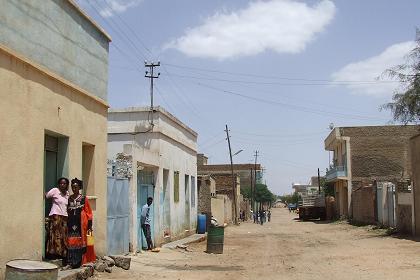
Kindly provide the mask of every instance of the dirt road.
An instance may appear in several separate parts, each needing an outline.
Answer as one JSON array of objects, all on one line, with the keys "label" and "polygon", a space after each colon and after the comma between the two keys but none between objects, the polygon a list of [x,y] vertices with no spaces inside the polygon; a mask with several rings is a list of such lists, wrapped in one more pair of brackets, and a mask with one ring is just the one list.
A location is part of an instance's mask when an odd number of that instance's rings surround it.
[{"label": "dirt road", "polygon": [[230,226],[226,228],[225,237],[225,253],[221,255],[205,254],[205,242],[188,246],[193,252],[177,250],[164,250],[159,253],[146,253],[133,257],[131,270],[125,271],[116,268],[112,274],[101,274],[98,279],[151,279],[155,280],[164,279],[202,280],[207,279],[309,279],[313,280],[322,279],[337,279],[341,280],[354,279],[420,279],[420,243],[411,240],[387,236],[383,230],[374,230],[370,227],[356,227],[341,223],[301,222],[293,219],[297,216],[284,209],[273,209],[272,214],[272,221],[262,226],[247,222],[238,226]]}]

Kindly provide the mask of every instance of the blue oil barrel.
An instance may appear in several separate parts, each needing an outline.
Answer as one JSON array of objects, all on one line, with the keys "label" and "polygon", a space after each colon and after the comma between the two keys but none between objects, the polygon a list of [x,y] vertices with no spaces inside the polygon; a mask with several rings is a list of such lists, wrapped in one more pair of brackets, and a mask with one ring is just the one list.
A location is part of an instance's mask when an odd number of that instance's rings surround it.
[{"label": "blue oil barrel", "polygon": [[198,221],[197,232],[200,234],[204,234],[206,231],[206,215],[203,214],[199,214],[198,217]]}]

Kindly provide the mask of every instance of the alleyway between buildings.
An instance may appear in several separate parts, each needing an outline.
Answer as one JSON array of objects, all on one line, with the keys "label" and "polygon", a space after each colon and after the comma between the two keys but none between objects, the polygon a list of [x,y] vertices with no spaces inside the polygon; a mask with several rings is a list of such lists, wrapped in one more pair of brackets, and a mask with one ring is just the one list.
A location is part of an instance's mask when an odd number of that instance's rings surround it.
[{"label": "alleyway between buildings", "polygon": [[341,280],[354,279],[418,279],[420,274],[420,243],[407,239],[388,236],[384,230],[375,230],[371,227],[359,227],[351,226],[343,222],[327,223],[315,221],[311,222],[303,222],[295,220],[296,214],[290,213],[285,209],[272,209],[272,221],[261,226],[248,222],[244,223],[238,227],[230,226],[226,228],[225,237],[225,253],[221,255],[205,254],[206,242],[188,245],[188,251],[164,249],[159,253],[144,253],[132,258],[130,271],[116,270],[111,274],[101,274],[99,279],[154,279],[180,279],[184,280],[193,279],[236,279],[324,279],[337,279]]}]

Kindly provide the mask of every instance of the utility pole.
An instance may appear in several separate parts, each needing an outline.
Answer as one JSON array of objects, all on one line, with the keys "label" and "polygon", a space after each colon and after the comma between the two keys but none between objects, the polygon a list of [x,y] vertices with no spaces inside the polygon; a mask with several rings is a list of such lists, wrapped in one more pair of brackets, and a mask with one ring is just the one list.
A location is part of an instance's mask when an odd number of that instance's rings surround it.
[{"label": "utility pole", "polygon": [[154,68],[160,66],[160,62],[154,63],[155,62],[148,63],[146,60],[145,63],[145,67],[150,69],[145,72],[145,77],[150,79],[150,91],[151,103],[150,110],[152,113],[151,125],[153,126],[153,114],[154,110],[153,99],[154,78],[155,79],[159,78],[160,74],[154,75]]},{"label": "utility pole", "polygon": [[237,181],[235,176],[234,175],[233,163],[232,156],[230,140],[229,132],[227,124],[225,132],[226,130],[228,144],[229,150],[230,160],[231,166],[232,184],[233,193],[234,205],[234,224],[237,225],[238,225],[237,212],[237,202],[236,185]]},{"label": "utility pole", "polygon": [[253,169],[251,166],[250,173],[250,197],[251,209],[254,214],[253,196],[253,182],[254,184],[253,175]]},{"label": "utility pole", "polygon": [[321,192],[320,177],[320,171],[318,167],[318,194],[322,193]]},{"label": "utility pole", "polygon": [[[256,187],[257,181],[257,160],[259,151],[257,150],[256,150],[254,155],[255,159],[254,168],[254,183],[253,200],[253,204],[255,204]],[[253,206],[254,208],[254,205]]]}]

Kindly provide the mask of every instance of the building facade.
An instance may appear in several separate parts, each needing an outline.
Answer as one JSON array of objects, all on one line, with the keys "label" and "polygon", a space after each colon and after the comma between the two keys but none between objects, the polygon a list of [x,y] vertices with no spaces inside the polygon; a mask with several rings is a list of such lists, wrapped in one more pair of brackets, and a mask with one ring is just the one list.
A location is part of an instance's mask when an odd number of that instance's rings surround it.
[{"label": "building facade", "polygon": [[176,118],[161,107],[157,107],[152,111],[148,108],[138,108],[116,109],[109,110],[108,119],[108,160],[112,162],[118,154],[123,153],[131,158],[133,171],[129,182],[130,210],[129,227],[130,251],[140,251],[143,245],[141,228],[139,223],[140,215],[139,209],[145,204],[148,196],[154,197],[152,220],[152,236],[156,244],[161,244],[195,232],[198,206],[196,186],[197,180],[197,133]]},{"label": "building facade", "polygon": [[[263,173],[262,169],[261,164],[233,164],[234,173],[239,175],[240,181],[240,186],[247,187],[251,186],[251,180],[255,174],[255,168],[256,170],[256,183],[263,183]],[[198,162],[203,164],[197,164],[198,173],[203,175],[222,174],[230,174],[232,173],[230,164],[207,164],[207,158],[202,154],[198,154]]]},{"label": "building facade", "polygon": [[0,21],[0,117],[2,121],[2,131],[0,139],[0,156],[2,160],[0,174],[2,178],[1,189],[8,192],[0,198],[0,236],[0,279],[7,260],[19,258],[42,259],[45,253],[45,243],[44,218],[48,217],[50,205],[44,199],[43,194],[55,186],[59,177],[75,177],[84,179],[85,190],[94,211],[95,248],[99,254],[106,254],[106,143],[107,111],[108,49],[110,37],[70,0],[52,1],[33,0],[35,1],[0,0]]},{"label": "building facade", "polygon": [[419,126],[411,125],[404,126],[376,126],[354,127],[340,127],[334,128],[325,140],[325,150],[332,152],[331,162],[326,174],[326,181],[334,186],[336,202],[337,215],[345,217],[351,216],[352,196],[352,190],[362,186],[372,184],[377,181],[386,181],[395,182],[409,178],[410,171],[409,146],[409,139],[419,133]]}]

